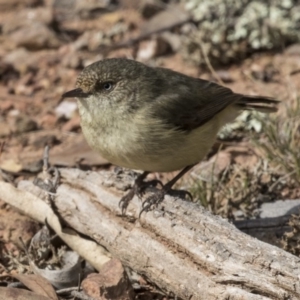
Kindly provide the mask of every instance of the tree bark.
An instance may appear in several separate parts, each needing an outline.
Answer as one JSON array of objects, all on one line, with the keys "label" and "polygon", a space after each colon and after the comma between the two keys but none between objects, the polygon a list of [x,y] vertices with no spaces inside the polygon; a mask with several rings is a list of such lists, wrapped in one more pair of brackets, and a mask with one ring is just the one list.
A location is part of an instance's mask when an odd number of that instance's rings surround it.
[{"label": "tree bark", "polygon": [[[111,255],[120,259],[126,265],[145,276],[163,290],[174,294],[184,299],[300,299],[300,259],[274,246],[265,243],[244,234],[226,220],[213,215],[199,205],[167,196],[159,209],[144,214],[138,219],[141,203],[137,198],[133,199],[126,212],[126,217],[121,217],[118,205],[121,194],[112,188],[103,187],[103,183],[107,180],[107,172],[85,172],[75,169],[61,169],[61,183],[56,191],[55,206],[61,220],[76,231],[89,237],[109,251]],[[24,181],[19,183],[18,190],[6,183],[0,182],[0,198],[23,212],[40,221],[46,220],[71,247],[76,247],[65,231],[57,228],[57,221],[53,222],[53,211],[42,201],[46,194],[30,182]],[[88,256],[86,249],[77,251],[84,257]],[[99,269],[101,264],[94,263]],[[88,260],[93,263],[89,255]]]}]

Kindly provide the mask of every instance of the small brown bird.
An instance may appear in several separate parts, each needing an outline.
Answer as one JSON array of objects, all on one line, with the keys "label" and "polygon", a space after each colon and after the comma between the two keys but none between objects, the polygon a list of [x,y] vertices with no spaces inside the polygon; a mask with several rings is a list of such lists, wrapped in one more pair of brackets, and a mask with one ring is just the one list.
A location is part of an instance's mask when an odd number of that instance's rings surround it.
[{"label": "small brown bird", "polygon": [[77,80],[76,88],[62,95],[65,97],[77,97],[82,129],[88,144],[110,162],[118,166],[145,171],[136,180],[133,188],[121,199],[120,204],[124,213],[128,204],[135,194],[141,195],[147,186],[157,184],[156,180],[149,183],[143,181],[150,172],[167,172],[183,169],[180,173],[144,201],[141,212],[146,211],[163,200],[165,195],[179,179],[196,164],[202,160],[214,143],[218,132],[223,125],[234,120],[242,110],[255,110],[268,113],[277,111],[278,100],[262,96],[251,96],[234,93],[230,89],[209,81],[191,77],[165,68],[154,68],[135,61],[121,58],[113,58],[96,62],[84,68]]}]

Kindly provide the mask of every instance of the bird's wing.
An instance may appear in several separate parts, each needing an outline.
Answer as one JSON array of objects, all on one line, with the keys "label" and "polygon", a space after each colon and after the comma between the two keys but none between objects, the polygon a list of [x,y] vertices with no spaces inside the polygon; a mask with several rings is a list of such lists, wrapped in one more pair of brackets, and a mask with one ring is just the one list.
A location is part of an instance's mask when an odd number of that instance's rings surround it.
[{"label": "bird's wing", "polygon": [[190,131],[206,123],[225,108],[239,99],[242,95],[235,94],[228,88],[219,85],[215,83],[204,80],[190,78],[187,82],[185,77],[183,81],[178,80],[176,86],[170,87],[161,94],[157,99],[154,111],[157,116],[158,117],[165,120],[167,124],[175,125],[178,130]]}]

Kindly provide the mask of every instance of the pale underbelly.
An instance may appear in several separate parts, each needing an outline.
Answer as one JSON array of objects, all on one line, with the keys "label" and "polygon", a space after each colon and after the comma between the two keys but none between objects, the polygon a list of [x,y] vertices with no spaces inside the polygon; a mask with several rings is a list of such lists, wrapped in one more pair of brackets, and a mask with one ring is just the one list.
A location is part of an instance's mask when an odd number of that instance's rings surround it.
[{"label": "pale underbelly", "polygon": [[[118,120],[118,126],[113,127],[109,127],[104,124],[100,124],[96,127],[92,126],[89,120],[82,128],[89,145],[111,163],[121,167],[140,170],[156,172],[166,172],[178,170],[190,165],[196,164],[204,158],[214,143],[216,135],[221,127],[226,123],[234,119],[239,112],[233,106],[232,109],[224,111],[215,116],[212,120],[197,128],[189,132],[177,131],[171,128],[166,128],[165,124],[149,119],[146,125],[144,119],[131,121],[125,120]],[[112,121],[106,123],[110,125]]]},{"label": "pale underbelly", "polygon": [[182,169],[187,166],[196,164],[200,162],[204,158],[208,151],[202,154],[200,150],[198,155],[188,156],[184,153],[170,154],[166,156],[160,155],[162,156],[147,156],[141,157],[137,156],[133,157],[127,157],[127,160],[121,159],[121,160],[116,157],[110,158],[112,159],[106,158],[115,165],[127,168],[152,172],[169,172],[178,170]]},{"label": "pale underbelly", "polygon": [[106,159],[113,164],[122,167],[139,170],[154,172],[168,172],[182,169],[187,166],[196,164],[204,158],[212,146],[215,139],[211,137],[216,134],[217,130],[208,130],[204,127],[189,133],[184,133],[174,132],[174,135],[167,138],[156,139],[150,142],[148,138],[142,141],[129,141],[125,138],[119,138],[118,142],[112,139],[100,137],[102,135],[94,135],[93,139],[86,139],[95,141],[89,143],[91,147],[102,155]]}]

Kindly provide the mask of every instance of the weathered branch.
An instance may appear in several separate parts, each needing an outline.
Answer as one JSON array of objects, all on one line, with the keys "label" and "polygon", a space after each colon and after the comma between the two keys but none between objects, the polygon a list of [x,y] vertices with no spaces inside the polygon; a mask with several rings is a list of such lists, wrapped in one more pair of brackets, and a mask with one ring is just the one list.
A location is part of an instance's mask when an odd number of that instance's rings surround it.
[{"label": "weathered branch", "polygon": [[[107,249],[113,256],[118,257],[121,261],[147,278],[165,291],[171,291],[180,297],[187,299],[300,299],[300,259],[274,246],[264,243],[241,232],[225,220],[217,216],[213,216],[199,205],[170,197],[166,197],[163,203],[163,210],[150,212],[142,215],[141,220],[137,219],[141,204],[138,199],[134,199],[128,207],[127,213],[131,218],[121,217],[118,205],[120,196],[110,190],[104,188],[101,184],[104,180],[103,173],[85,172],[74,169],[60,169],[63,183],[58,187],[55,203],[60,216],[67,224],[78,232],[85,234]],[[44,193],[29,182],[21,182],[18,190],[0,181],[1,199],[7,202],[40,221],[44,221],[45,216],[51,226],[52,211],[41,199]],[[71,247],[68,234],[60,231],[60,235]],[[44,216],[36,216],[34,210],[40,207],[44,212]],[[79,253],[85,257],[85,251]]]}]

